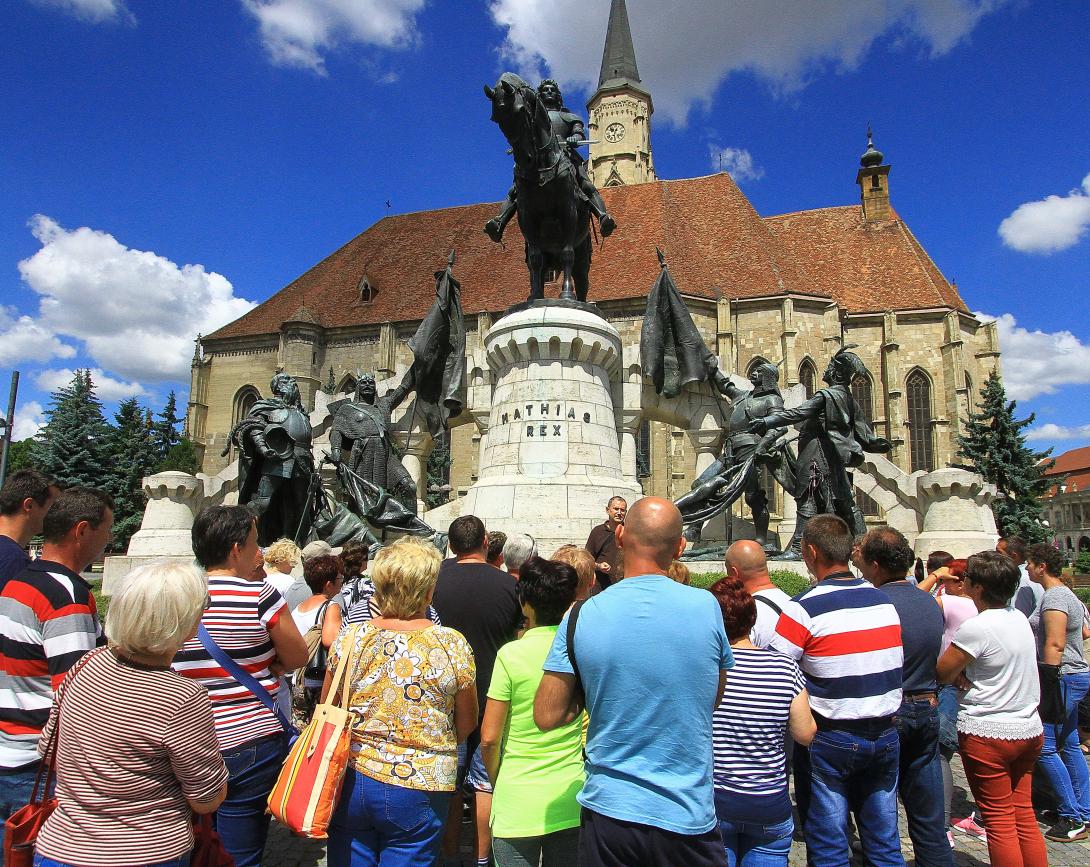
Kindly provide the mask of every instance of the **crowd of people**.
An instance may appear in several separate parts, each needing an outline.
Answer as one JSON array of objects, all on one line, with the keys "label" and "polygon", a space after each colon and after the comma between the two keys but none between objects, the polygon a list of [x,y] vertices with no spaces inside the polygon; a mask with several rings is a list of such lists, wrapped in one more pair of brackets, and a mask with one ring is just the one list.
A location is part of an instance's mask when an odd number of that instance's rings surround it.
[{"label": "crowd of people", "polygon": [[[43,867],[187,866],[194,814],[211,814],[223,845],[239,867],[261,864],[269,826],[266,803],[288,752],[290,736],[327,697],[339,665],[346,673],[343,695],[352,716],[351,756],[328,829],[329,865],[429,865],[457,859],[465,815],[473,825],[479,866],[786,865],[793,839],[803,838],[811,865],[847,865],[856,846],[868,865],[904,865],[897,815],[902,804],[917,865],[952,865],[951,762],[959,754],[994,866],[1047,865],[1045,838],[1066,843],[1088,837],[1090,782],[1078,724],[1090,683],[1082,642],[1090,637],[1090,616],[1069,585],[1058,550],[1013,539],[962,560],[934,551],[922,569],[902,533],[878,526],[859,538],[834,514],[809,518],[800,545],[811,586],[793,598],[773,584],[761,545],[739,540],[726,550],[723,578],[706,590],[688,586],[681,515],[670,501],[646,496],[632,506],[615,496],[586,544],[543,553],[530,535],[491,532],[472,514],[449,525],[449,560],[424,541],[402,538],[370,557],[366,545],[278,542],[261,551],[252,512],[241,506],[209,506],[192,525],[194,565],[160,562],[136,568],[113,586],[104,629],[85,572],[111,539],[112,501],[100,490],[60,487],[37,471],[23,469],[0,488],[0,819],[27,804],[43,759],[55,756],[57,807],[38,835],[35,862]],[[40,557],[31,562],[24,548],[35,534],[44,539]]]}]

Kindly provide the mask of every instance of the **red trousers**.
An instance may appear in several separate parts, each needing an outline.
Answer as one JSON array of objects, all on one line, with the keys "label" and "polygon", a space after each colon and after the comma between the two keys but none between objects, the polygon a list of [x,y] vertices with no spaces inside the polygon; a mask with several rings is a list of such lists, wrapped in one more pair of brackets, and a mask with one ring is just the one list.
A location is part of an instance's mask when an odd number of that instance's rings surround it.
[{"label": "red trousers", "polygon": [[968,781],[986,828],[991,867],[1048,867],[1045,842],[1037,823],[1031,801],[1032,771],[1042,748],[1043,736],[1025,740],[1004,740],[959,733],[959,749]]}]

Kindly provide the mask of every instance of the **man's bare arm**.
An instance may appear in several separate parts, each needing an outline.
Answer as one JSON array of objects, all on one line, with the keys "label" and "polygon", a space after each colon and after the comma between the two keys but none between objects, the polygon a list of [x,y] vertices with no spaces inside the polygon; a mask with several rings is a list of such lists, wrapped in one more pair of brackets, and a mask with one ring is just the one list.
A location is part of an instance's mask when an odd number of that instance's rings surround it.
[{"label": "man's bare arm", "polygon": [[582,710],[582,703],[577,699],[574,675],[545,671],[535,696],[534,707],[534,722],[541,731],[548,731],[573,722]]}]

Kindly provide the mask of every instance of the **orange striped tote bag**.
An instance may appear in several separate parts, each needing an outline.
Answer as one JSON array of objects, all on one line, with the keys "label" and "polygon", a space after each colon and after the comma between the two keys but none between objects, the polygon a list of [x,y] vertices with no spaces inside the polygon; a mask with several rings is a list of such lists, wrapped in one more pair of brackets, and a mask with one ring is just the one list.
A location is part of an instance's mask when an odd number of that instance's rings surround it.
[{"label": "orange striped tote bag", "polygon": [[[351,730],[353,715],[348,709],[351,694],[350,674],[356,667],[355,653],[345,652],[339,661],[325,702],[318,704],[311,720],[291,749],[269,798],[268,811],[295,834],[314,839],[325,839],[331,815],[336,805],[350,754]],[[350,634],[344,644],[346,649],[355,647],[356,634],[361,626],[350,628]]]}]

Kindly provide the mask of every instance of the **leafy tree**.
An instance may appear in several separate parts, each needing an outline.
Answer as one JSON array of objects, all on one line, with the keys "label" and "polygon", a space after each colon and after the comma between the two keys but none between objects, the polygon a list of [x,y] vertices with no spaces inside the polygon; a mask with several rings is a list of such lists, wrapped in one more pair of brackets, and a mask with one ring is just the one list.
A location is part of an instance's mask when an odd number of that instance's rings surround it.
[{"label": "leafy tree", "polygon": [[1090,574],[1090,550],[1081,550],[1078,554],[1074,562],[1074,572],[1081,574]]},{"label": "leafy tree", "polygon": [[33,443],[32,439],[28,438],[18,442],[12,442],[9,446],[7,470],[9,474],[21,469],[32,467],[30,451]]},{"label": "leafy tree", "polygon": [[1048,531],[1040,522],[1042,511],[1039,499],[1055,483],[1055,479],[1044,478],[1044,473],[1055,464],[1047,459],[1053,451],[1036,452],[1027,447],[1023,429],[1033,423],[1035,415],[1019,420],[1014,417],[1016,401],[1007,401],[1002,381],[994,370],[980,390],[980,412],[970,412],[965,435],[958,437],[959,457],[964,459],[988,482],[995,485],[1002,496],[992,506],[1000,532],[1004,535],[1016,535],[1030,542],[1047,541]]},{"label": "leafy tree", "polygon": [[183,437],[168,453],[164,460],[155,468],[155,472],[178,471],[195,475],[200,468],[192,442],[187,438]]},{"label": "leafy tree", "polygon": [[157,462],[165,460],[171,449],[179,443],[178,426],[182,420],[176,415],[177,409],[176,393],[172,390],[169,394],[164,408],[152,427],[152,438]]},{"label": "leafy tree", "polygon": [[115,502],[114,546],[118,551],[127,549],[129,538],[139,529],[146,501],[142,488],[142,479],[151,473],[155,456],[149,415],[134,397],[121,401],[115,416],[115,426],[111,432],[111,448],[115,473],[112,494]]},{"label": "leafy tree", "polygon": [[45,426],[39,431],[30,448],[30,461],[33,466],[58,480],[65,487],[84,485],[114,491],[114,477],[111,430],[103,415],[101,404],[96,395],[89,370],[77,370],[71,383],[52,392]]}]

